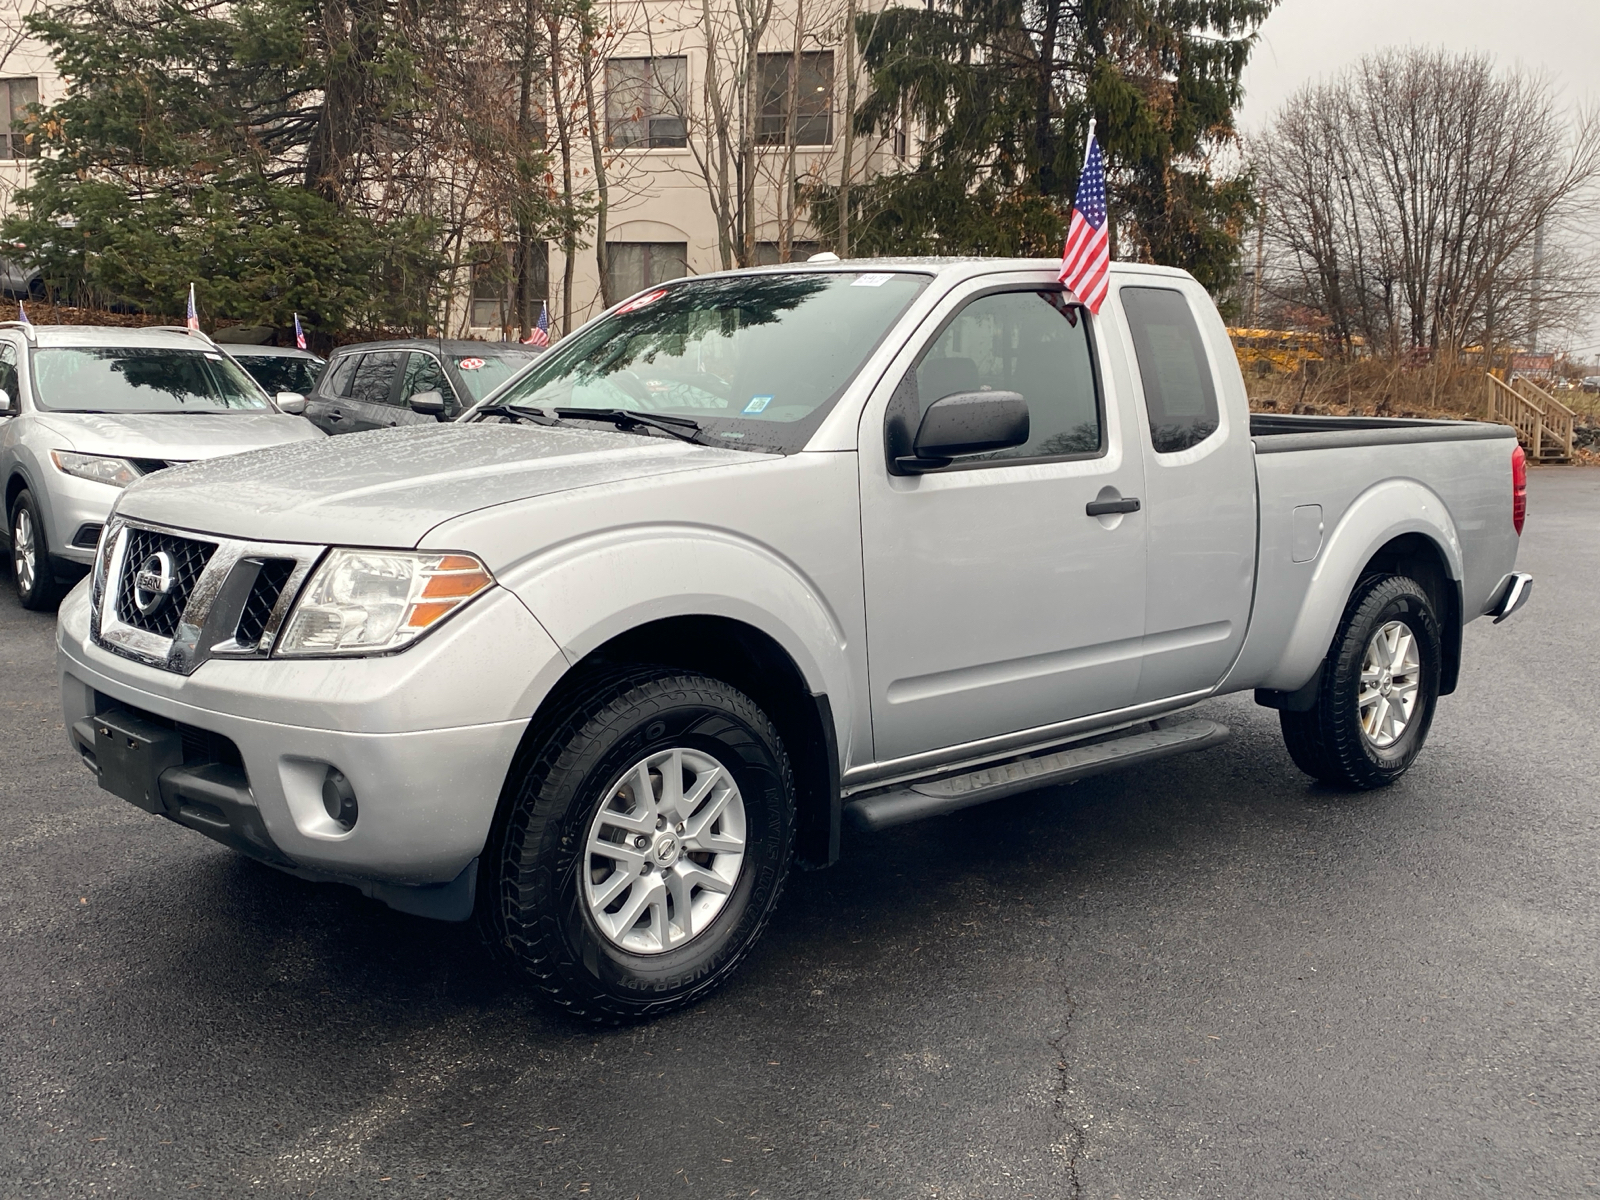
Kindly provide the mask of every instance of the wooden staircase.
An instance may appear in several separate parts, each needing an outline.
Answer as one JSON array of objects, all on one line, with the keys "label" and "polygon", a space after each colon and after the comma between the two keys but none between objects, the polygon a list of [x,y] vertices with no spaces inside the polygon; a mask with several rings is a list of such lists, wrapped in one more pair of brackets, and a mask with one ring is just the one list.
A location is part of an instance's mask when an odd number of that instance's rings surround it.
[{"label": "wooden staircase", "polygon": [[1550,463],[1567,462],[1573,457],[1575,412],[1549,393],[1525,378],[1516,377],[1509,384],[1491,373],[1487,401],[1487,417],[1489,421],[1510,425],[1517,430],[1518,438],[1531,460]]}]

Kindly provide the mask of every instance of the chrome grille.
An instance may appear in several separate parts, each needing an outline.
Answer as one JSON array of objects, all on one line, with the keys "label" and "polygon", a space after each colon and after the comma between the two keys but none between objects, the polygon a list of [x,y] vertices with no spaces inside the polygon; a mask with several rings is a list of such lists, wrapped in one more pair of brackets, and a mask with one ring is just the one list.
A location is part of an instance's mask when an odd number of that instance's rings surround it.
[{"label": "chrome grille", "polygon": [[[163,637],[172,638],[198,578],[217,548],[215,543],[190,539],[145,529],[131,528],[128,533],[128,543],[122,558],[122,568],[117,588],[116,611],[118,619],[127,625]],[[173,560],[172,587],[159,607],[149,614],[141,612],[135,600],[136,580],[140,570],[150,558],[165,551]]]},{"label": "chrome grille", "polygon": [[247,598],[234,635],[234,641],[241,648],[251,648],[259,645],[269,620],[297,563],[291,559],[272,559],[263,563]]}]

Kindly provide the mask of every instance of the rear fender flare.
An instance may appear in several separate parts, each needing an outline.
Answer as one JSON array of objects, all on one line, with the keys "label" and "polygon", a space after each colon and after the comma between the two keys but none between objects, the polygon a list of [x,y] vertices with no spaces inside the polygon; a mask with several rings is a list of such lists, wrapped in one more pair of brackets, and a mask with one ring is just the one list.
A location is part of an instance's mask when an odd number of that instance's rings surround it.
[{"label": "rear fender flare", "polygon": [[1279,662],[1257,687],[1291,692],[1306,684],[1326,655],[1341,618],[1365,567],[1385,544],[1406,534],[1419,534],[1429,539],[1442,554],[1451,580],[1459,586],[1463,576],[1461,543],[1445,502],[1434,492],[1413,479],[1392,479],[1378,483],[1359,495],[1347,508],[1330,534]]}]

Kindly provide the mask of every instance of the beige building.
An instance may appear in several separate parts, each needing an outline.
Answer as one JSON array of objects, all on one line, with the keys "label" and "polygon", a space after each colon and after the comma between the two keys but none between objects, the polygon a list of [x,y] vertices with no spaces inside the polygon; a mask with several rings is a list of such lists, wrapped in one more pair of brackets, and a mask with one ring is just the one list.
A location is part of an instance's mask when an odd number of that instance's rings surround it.
[{"label": "beige building", "polygon": [[[772,262],[805,257],[824,248],[804,209],[793,202],[797,183],[839,180],[848,151],[853,182],[901,166],[909,145],[905,134],[847,139],[843,119],[848,83],[843,42],[849,0],[775,0],[760,38],[749,37],[734,5],[752,0],[614,0],[600,61],[589,64],[604,127],[598,130],[609,195],[606,241],[614,297],[660,281],[723,268],[718,209],[730,214],[736,240],[748,222],[757,262]],[[487,338],[515,335],[517,319],[508,256],[485,231],[464,257],[448,332]],[[61,98],[63,83],[43,47],[22,35],[22,22],[41,0],[0,0],[0,122],[35,101],[48,105]],[[574,257],[570,300],[573,326],[599,311],[602,299],[591,225]],[[558,242],[534,246],[533,264],[558,335],[565,303],[566,264]],[[29,177],[30,163],[21,146],[0,138],[0,212]],[[596,175],[587,122],[578,116],[571,137],[575,188],[593,194]],[[739,143],[747,126],[754,130],[753,180],[741,190]],[[747,98],[740,81],[754,81]]]}]

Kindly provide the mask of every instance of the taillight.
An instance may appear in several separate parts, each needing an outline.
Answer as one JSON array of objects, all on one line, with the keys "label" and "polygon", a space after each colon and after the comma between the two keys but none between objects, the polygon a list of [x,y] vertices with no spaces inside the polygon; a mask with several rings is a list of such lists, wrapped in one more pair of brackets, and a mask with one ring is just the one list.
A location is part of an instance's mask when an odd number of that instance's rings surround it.
[{"label": "taillight", "polygon": [[1513,450],[1511,462],[1513,494],[1512,518],[1515,531],[1520,536],[1524,527],[1527,503],[1527,471],[1525,454],[1521,446],[1517,445]]}]

